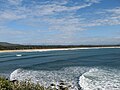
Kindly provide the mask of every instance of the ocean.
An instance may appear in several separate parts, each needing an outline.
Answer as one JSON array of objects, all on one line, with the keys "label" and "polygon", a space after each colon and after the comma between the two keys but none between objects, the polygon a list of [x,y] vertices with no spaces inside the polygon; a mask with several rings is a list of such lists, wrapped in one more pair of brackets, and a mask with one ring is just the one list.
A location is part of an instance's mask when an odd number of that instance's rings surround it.
[{"label": "ocean", "polygon": [[72,86],[70,90],[79,90],[78,87],[80,87],[84,90],[120,90],[120,48],[98,48],[94,49],[89,49],[69,50],[61,50],[55,51],[27,52],[14,52],[4,53],[0,53],[0,73],[1,77],[3,75],[10,78],[10,80],[20,80],[18,81],[30,80],[34,83],[40,83],[41,85],[48,86],[52,83],[57,83],[61,80],[62,80],[68,83]]}]

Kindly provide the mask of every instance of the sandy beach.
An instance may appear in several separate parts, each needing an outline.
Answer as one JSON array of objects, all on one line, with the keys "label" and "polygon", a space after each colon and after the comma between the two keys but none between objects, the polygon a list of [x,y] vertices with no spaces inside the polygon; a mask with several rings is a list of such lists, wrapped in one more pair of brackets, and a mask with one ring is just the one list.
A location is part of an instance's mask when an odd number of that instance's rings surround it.
[{"label": "sandy beach", "polygon": [[65,50],[72,50],[85,49],[96,49],[109,48],[120,48],[120,46],[116,46],[118,47],[88,47],[74,48],[63,48],[49,49],[32,49],[18,50],[0,50],[0,53],[13,52],[39,52],[48,51],[52,51]]}]

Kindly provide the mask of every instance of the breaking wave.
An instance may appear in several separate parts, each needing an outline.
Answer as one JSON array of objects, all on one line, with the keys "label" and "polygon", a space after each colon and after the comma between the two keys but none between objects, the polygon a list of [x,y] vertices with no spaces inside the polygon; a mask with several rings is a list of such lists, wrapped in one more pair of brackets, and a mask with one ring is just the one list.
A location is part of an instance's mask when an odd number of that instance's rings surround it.
[{"label": "breaking wave", "polygon": [[17,69],[11,73],[10,78],[10,80],[15,80],[22,81],[31,80],[31,82],[36,83],[40,83],[38,84],[43,85],[47,87],[51,85],[50,84],[54,83],[57,84],[60,80],[64,81],[68,83],[72,86],[70,90],[81,90],[77,88],[82,88],[82,90],[120,90],[120,71],[115,69],[106,69],[96,68],[80,67],[68,67],[70,68],[65,68],[57,71],[53,70],[55,71],[44,71],[46,70],[37,71],[21,69]]},{"label": "breaking wave", "polygon": [[71,85],[71,90],[78,90],[78,88],[79,76],[83,74],[81,73],[84,73],[90,69],[83,67],[68,67],[70,68],[66,68],[56,71],[43,71],[45,70],[39,71],[27,70],[21,69],[17,69],[11,73],[10,78],[10,80],[14,80],[23,81],[29,80],[34,83],[40,83],[38,84],[43,85],[47,87],[51,85],[50,84],[54,83],[57,84],[60,80],[61,82],[61,80],[66,82],[70,84],[68,85]]},{"label": "breaking wave", "polygon": [[91,69],[87,72],[83,74],[82,73],[82,77],[81,75],[79,79],[79,84],[82,88],[84,90],[120,90],[120,71],[116,70],[109,70],[111,69],[107,70],[103,69],[102,69],[95,68]]}]

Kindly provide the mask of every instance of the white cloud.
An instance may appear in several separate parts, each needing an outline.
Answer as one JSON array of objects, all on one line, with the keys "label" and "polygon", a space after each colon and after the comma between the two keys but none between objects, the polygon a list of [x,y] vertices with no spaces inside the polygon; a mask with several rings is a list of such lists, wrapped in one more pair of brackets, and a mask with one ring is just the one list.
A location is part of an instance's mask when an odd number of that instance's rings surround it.
[{"label": "white cloud", "polygon": [[[1,15],[0,13],[0,21],[4,22],[5,20],[5,22],[10,21],[17,20],[21,19],[21,20],[34,19],[34,21],[38,22],[43,21],[48,23],[52,26],[48,28],[52,30],[61,30],[65,32],[66,31],[83,30],[83,28],[82,28],[80,23],[81,19],[74,16],[74,14],[77,12],[74,12],[80,9],[85,8],[90,6],[94,3],[97,3],[92,1],[91,0],[86,2],[90,2],[89,3],[85,3],[75,6],[77,5],[73,6],[66,6],[67,3],[69,3],[69,0],[64,0],[57,2],[59,1],[54,1],[51,3],[50,4],[46,2],[46,4],[39,4],[33,5],[35,4],[25,7],[27,6],[21,6],[22,0],[9,0],[9,3],[12,4],[17,5],[14,7],[9,7],[9,6],[8,4],[8,8],[3,11],[0,11]],[[66,15],[61,18],[56,18],[56,15],[55,18],[48,17],[52,15],[53,15],[53,17],[58,13],[64,14]],[[37,17],[37,19],[35,18],[33,17]],[[32,21],[31,24],[32,26]],[[45,18],[42,18],[43,17]],[[41,19],[38,19],[39,18]]]},{"label": "white cloud", "polygon": [[96,3],[100,3],[101,0],[84,0],[87,2]]},{"label": "white cloud", "polygon": [[106,10],[107,12],[115,14],[120,15],[120,7],[116,7],[116,8]]},{"label": "white cloud", "polygon": [[[63,32],[58,35],[60,36],[53,36],[57,38],[56,41],[52,42],[53,43],[60,41],[57,43],[63,43],[66,41],[70,43],[73,43],[74,39],[74,33],[78,32],[79,31],[87,30],[87,27],[101,26],[104,25],[119,25],[120,23],[120,7],[115,8],[111,9],[105,9],[101,11],[103,12],[96,11],[100,14],[96,14],[96,12],[86,12],[84,13],[89,13],[96,16],[97,17],[93,19],[92,17],[88,19],[84,16],[84,14],[79,13],[79,16],[76,12],[81,9],[88,8],[96,3],[99,4],[101,0],[84,0],[84,3],[80,3],[80,5],[78,1],[76,5],[67,6],[67,5],[69,2],[69,0],[59,0],[61,1],[53,0],[52,2],[46,1],[47,2],[42,2],[42,4],[38,3],[38,5],[34,0],[32,1],[33,3],[27,6],[21,5],[24,0],[8,0],[10,5],[13,5],[13,7],[9,7],[9,4],[6,10],[0,10],[0,22],[1,25],[5,26],[5,23],[8,21],[12,21],[16,20],[21,23],[25,23],[23,24],[26,25],[34,27],[41,27],[40,24],[41,23],[47,23],[48,25],[48,30],[53,31],[51,30],[59,31]],[[29,33],[26,31],[21,31],[17,30],[16,32],[12,32],[12,31],[16,31],[9,28],[11,27],[7,27],[5,28],[0,28],[1,29],[0,34],[6,32],[4,33],[8,32],[12,35],[15,34],[19,36],[23,34],[26,35]],[[30,30],[29,35],[33,36],[34,31]],[[48,42],[46,39],[46,42],[50,43],[53,39],[49,39]],[[93,41],[96,41],[100,39],[98,39],[94,40],[93,38]],[[34,34],[34,36],[38,35],[39,34]],[[1,23],[2,22],[4,22],[4,25],[2,24]],[[71,42],[69,42],[70,40],[71,40]],[[37,31],[36,33],[38,33]],[[78,41],[77,39],[76,41]],[[19,21],[20,20],[22,21]]]},{"label": "white cloud", "polygon": [[89,19],[87,21],[87,18],[85,23],[83,23],[83,27],[89,27],[100,26],[109,25],[107,26],[112,25],[120,25],[120,7],[116,7],[118,8],[108,9],[103,9],[100,11],[99,11],[92,13],[93,15],[93,17],[96,16],[95,18],[92,18],[92,17]]},{"label": "white cloud", "polygon": [[[42,16],[47,15],[51,15],[51,14],[53,15],[57,13],[67,12],[72,13],[70,12],[75,12],[77,10],[91,6],[93,3],[97,3],[97,0],[90,0],[86,1],[89,3],[84,2],[83,4],[71,6],[69,6],[65,5],[69,3],[69,0],[53,1],[50,3],[51,2],[47,3],[46,1],[46,4],[40,4],[38,3],[34,4],[35,1],[30,1],[34,3],[27,6],[27,7],[23,5],[20,4],[25,0],[8,0],[9,3],[7,3],[7,0],[5,4],[5,5],[8,4],[7,6],[7,9],[0,11],[1,15],[2,13],[3,15],[4,16],[0,16],[1,17],[5,16],[4,17],[8,19],[10,18],[11,20],[13,19],[14,21],[14,17],[16,19],[23,18],[23,20],[25,16],[28,17]],[[11,6],[11,4],[15,5],[16,6]],[[28,3],[29,5],[29,2]]]},{"label": "white cloud", "polygon": [[4,21],[11,20],[15,20],[22,19],[26,17],[25,15],[19,15],[16,13],[10,11],[7,11],[3,12],[0,16],[0,20],[2,21],[6,20]]},{"label": "white cloud", "polygon": [[21,4],[23,0],[8,0],[8,2],[12,5],[20,5]]},{"label": "white cloud", "polygon": [[[65,5],[70,2],[68,1],[70,0],[53,1],[48,3],[48,1],[44,4],[39,4],[39,3],[35,5],[34,4],[27,7],[19,5],[17,4],[21,4],[23,0],[8,0],[10,3],[18,5],[14,10],[14,8],[12,9],[10,8],[3,11],[0,11],[0,21],[6,22],[8,20],[16,20],[20,19],[27,20],[29,18],[34,19],[34,21],[39,22],[41,21],[49,23],[51,26],[49,28],[50,30],[54,30],[71,31],[85,30],[86,27],[98,26],[103,25],[113,25],[120,24],[120,7],[109,10],[103,10],[103,12],[101,13],[99,13],[98,18],[90,20],[87,20],[86,17],[82,16],[77,16],[75,11],[79,10],[80,9],[88,7],[95,3],[100,3],[100,0],[85,0],[85,2],[79,5],[67,6]],[[59,18],[55,18],[58,16],[53,16],[57,14],[63,14],[63,17]],[[99,15],[103,15],[103,17],[100,17],[99,19]],[[35,18],[33,17],[37,17],[37,19]],[[92,13],[93,15],[95,14],[93,13]],[[32,26],[32,21],[31,24]],[[34,0],[33,2],[35,2]],[[52,15],[52,19],[51,17]],[[41,19],[38,19],[39,18]],[[34,22],[33,23],[34,25]]]}]

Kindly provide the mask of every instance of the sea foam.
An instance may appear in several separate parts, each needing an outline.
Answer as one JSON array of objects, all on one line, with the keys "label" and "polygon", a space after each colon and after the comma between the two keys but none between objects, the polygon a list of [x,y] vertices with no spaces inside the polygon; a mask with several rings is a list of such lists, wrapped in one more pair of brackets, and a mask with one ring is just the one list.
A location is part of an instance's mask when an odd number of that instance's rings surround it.
[{"label": "sea foam", "polygon": [[36,83],[40,83],[38,84],[43,85],[47,87],[51,85],[49,84],[55,83],[53,84],[58,84],[58,82],[62,80],[63,81],[64,81],[70,85],[71,85],[71,89],[69,90],[78,90],[78,86],[79,76],[83,74],[81,73],[84,73],[90,69],[83,67],[70,67],[68,68],[63,69],[56,71],[43,71],[45,70],[39,71],[27,70],[21,69],[17,69],[11,73],[10,78],[10,80],[15,80],[22,81],[31,80],[31,82]]},{"label": "sea foam", "polygon": [[46,71],[42,70],[38,71],[30,70],[21,69],[17,69],[11,73],[10,78],[10,80],[15,80],[22,81],[31,80],[31,82],[36,83],[40,83],[38,84],[43,85],[47,87],[51,85],[49,84],[55,83],[53,84],[58,84],[58,82],[62,80],[63,81],[64,81],[70,85],[72,86],[70,90],[79,90],[78,88],[82,87],[82,90],[120,90],[120,71],[115,69],[107,69],[95,68],[79,67],[68,67],[70,68],[66,68],[56,71]]},{"label": "sea foam", "polygon": [[106,70],[94,68],[90,69],[88,72],[84,73],[81,77],[80,75],[79,81],[80,79],[79,83],[83,90],[120,90],[120,71],[116,70]]}]

